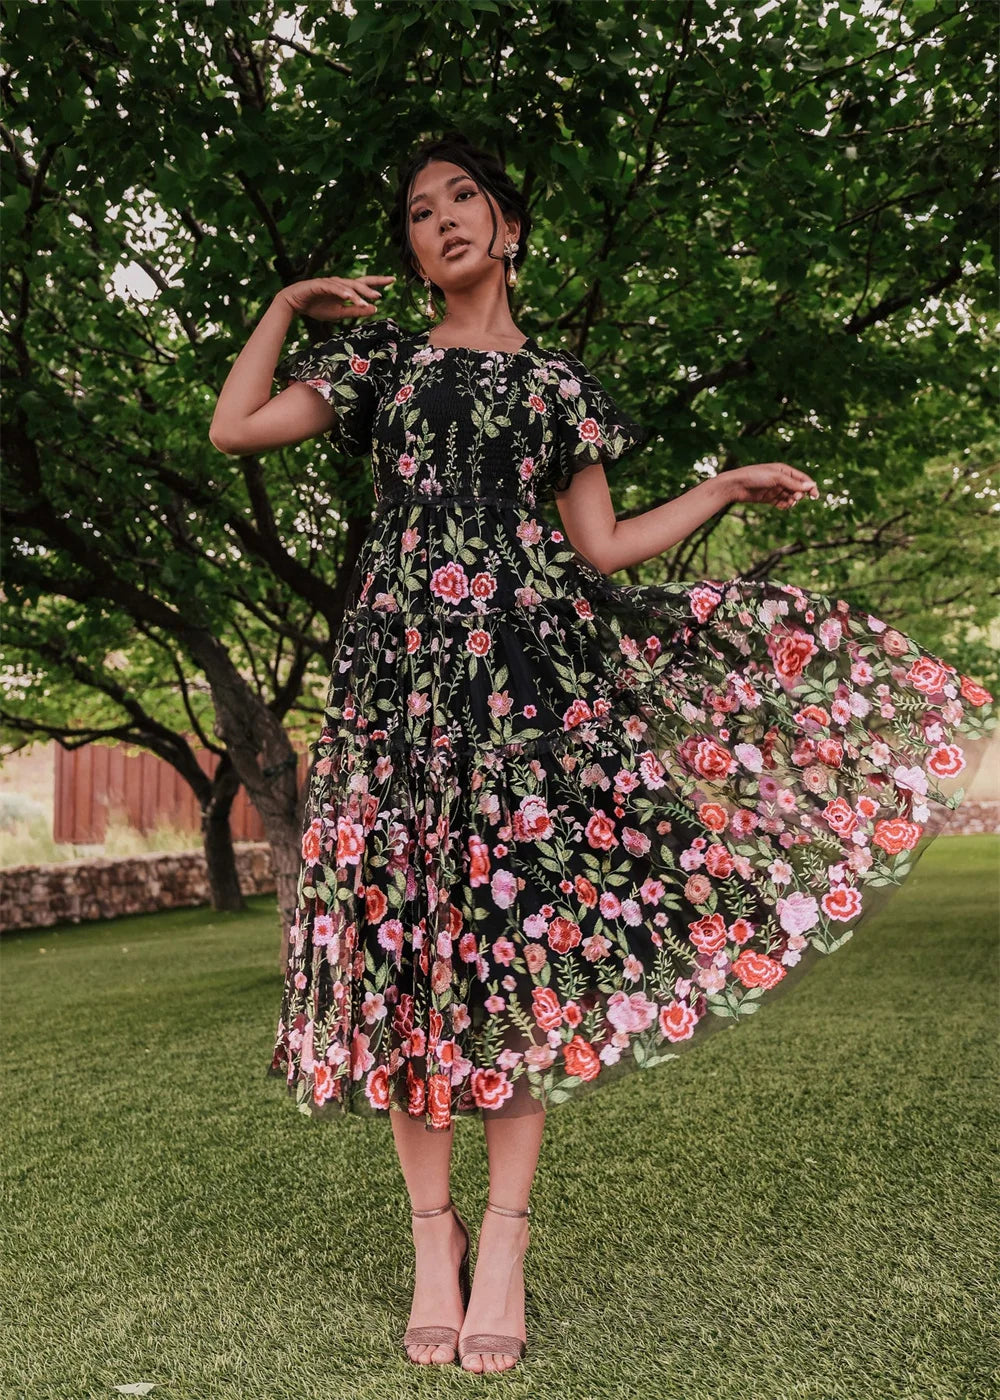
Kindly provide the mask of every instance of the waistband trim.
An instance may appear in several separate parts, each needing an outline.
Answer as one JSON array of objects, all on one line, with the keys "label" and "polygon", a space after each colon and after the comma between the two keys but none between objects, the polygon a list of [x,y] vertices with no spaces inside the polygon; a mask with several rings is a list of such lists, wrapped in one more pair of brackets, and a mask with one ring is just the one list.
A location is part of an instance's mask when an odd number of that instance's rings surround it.
[{"label": "waistband trim", "polygon": [[429,497],[407,496],[391,496],[383,497],[376,503],[375,512],[379,515],[394,509],[415,508],[419,509],[445,507],[455,504],[497,504],[521,510],[529,510],[536,509],[534,503],[527,499],[497,495],[461,495],[456,494]]}]

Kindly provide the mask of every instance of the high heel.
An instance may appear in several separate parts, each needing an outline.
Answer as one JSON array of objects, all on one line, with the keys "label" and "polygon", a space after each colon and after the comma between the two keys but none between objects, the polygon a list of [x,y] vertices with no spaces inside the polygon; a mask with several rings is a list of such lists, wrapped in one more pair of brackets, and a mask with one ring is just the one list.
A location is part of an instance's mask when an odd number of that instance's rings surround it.
[{"label": "high heel", "polygon": [[[466,1222],[450,1199],[444,1206],[427,1210],[411,1210],[411,1216],[428,1217],[440,1215],[451,1210],[465,1236],[465,1246],[459,1269],[459,1284],[463,1309],[467,1309],[471,1292],[469,1266],[470,1244],[470,1233]],[[457,1351],[460,1329],[442,1326],[409,1327],[403,1337],[402,1345],[408,1360],[415,1360],[409,1354],[408,1347],[423,1345],[449,1345]]]},{"label": "high heel", "polygon": [[[460,1341],[458,1348],[459,1362],[463,1361],[467,1355],[497,1353],[515,1357],[518,1362],[526,1355],[526,1342],[518,1337],[500,1334],[471,1334]],[[532,1211],[530,1206],[522,1210],[499,1207],[488,1201],[486,1207],[496,1213],[512,1217],[528,1217]]]}]

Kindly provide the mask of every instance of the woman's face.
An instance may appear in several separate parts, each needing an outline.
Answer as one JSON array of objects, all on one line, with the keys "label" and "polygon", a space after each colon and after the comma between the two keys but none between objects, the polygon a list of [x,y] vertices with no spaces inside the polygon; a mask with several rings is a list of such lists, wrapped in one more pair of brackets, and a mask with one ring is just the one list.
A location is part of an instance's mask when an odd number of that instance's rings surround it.
[{"label": "woman's face", "polygon": [[[486,277],[502,276],[504,271],[503,248],[507,237],[517,238],[517,220],[507,226],[497,204],[479,188],[461,166],[447,161],[430,161],[417,174],[412,182],[408,215],[410,239],[421,277],[426,276],[444,291],[464,289]],[[464,239],[465,247],[445,255],[444,246],[451,239]],[[491,209],[496,213],[497,231],[491,248],[493,224]]]}]

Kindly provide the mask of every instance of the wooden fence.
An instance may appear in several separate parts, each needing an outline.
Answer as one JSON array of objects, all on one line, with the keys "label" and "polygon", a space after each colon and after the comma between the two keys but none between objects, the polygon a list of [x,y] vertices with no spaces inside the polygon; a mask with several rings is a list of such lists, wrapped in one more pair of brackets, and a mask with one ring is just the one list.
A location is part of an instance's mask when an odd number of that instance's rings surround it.
[{"label": "wooden fence", "polygon": [[[125,745],[89,744],[71,751],[56,745],[54,783],[53,838],[56,842],[99,843],[105,839],[109,816],[117,817],[145,834],[163,823],[200,834],[201,812],[192,789],[171,765],[148,751]],[[230,824],[234,841],[259,841],[265,839],[261,819],[241,785],[232,805]],[[218,756],[204,749],[194,749],[200,769],[211,777],[219,761]],[[308,773],[310,753],[300,753],[297,774],[300,788]]]}]

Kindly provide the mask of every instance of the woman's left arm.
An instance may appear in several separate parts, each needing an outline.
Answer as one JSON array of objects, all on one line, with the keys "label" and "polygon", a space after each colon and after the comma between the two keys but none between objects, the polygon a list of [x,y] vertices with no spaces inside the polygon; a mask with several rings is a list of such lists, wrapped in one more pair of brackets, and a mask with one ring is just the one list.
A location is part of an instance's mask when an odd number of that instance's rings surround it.
[{"label": "woman's left arm", "polygon": [[754,464],[728,471],[704,480],[677,497],[636,517],[617,521],[602,463],[594,463],[577,472],[567,490],[555,498],[567,538],[573,547],[603,573],[608,574],[655,557],[680,542],[725,505],[739,501],[772,503],[783,510],[796,503],[804,493],[817,499],[819,490],[810,475],[783,463]]}]

